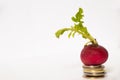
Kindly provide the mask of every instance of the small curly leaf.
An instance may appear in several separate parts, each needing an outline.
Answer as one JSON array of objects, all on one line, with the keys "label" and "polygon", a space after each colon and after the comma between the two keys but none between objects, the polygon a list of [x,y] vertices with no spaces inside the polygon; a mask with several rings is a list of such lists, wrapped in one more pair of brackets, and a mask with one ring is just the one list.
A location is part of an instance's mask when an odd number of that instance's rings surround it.
[{"label": "small curly leaf", "polygon": [[70,18],[73,20],[71,21],[78,22],[76,18],[74,17]]},{"label": "small curly leaf", "polygon": [[60,36],[61,35],[66,31],[68,31],[68,29],[67,28],[63,28],[63,29],[58,30],[55,34],[58,39]]}]

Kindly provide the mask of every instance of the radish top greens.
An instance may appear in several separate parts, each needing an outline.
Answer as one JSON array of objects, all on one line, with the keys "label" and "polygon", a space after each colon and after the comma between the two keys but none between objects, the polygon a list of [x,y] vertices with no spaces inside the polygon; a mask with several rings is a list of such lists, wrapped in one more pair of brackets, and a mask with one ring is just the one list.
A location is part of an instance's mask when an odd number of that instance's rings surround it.
[{"label": "radish top greens", "polygon": [[82,35],[82,37],[89,40],[90,41],[86,43],[86,45],[90,42],[95,45],[99,45],[98,44],[95,38],[92,37],[90,33],[89,33],[87,29],[83,24],[84,23],[82,19],[83,19],[84,15],[83,14],[83,9],[81,8],[79,8],[78,12],[75,14],[76,15],[71,18],[74,23],[74,25],[69,28],[63,28],[58,30],[55,34],[58,39],[64,32],[69,31],[68,37],[70,38],[71,36],[74,37],[77,32],[79,35]]}]

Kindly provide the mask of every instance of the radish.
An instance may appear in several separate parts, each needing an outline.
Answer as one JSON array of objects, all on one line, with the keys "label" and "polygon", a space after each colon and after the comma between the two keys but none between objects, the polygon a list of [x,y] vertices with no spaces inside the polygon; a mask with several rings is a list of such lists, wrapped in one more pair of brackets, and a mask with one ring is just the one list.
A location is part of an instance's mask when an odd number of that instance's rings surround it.
[{"label": "radish", "polygon": [[87,29],[83,24],[84,23],[82,19],[83,19],[84,15],[83,14],[83,9],[81,8],[79,8],[79,11],[75,14],[76,15],[72,17],[72,21],[74,22],[74,25],[70,27],[66,28],[59,29],[55,34],[58,39],[60,36],[61,35],[65,32],[67,31],[69,32],[68,37],[70,38],[71,36],[74,37],[76,33],[77,34],[82,35],[82,37],[88,40],[89,40],[84,46],[84,47],[81,52],[80,57],[80,58],[84,65],[89,66],[95,66],[100,65],[106,62],[108,58],[108,52],[103,46],[99,45],[96,39],[89,33]]},{"label": "radish", "polygon": [[108,58],[108,54],[107,50],[103,47],[99,45],[95,46],[97,45],[88,45],[86,46],[85,46],[81,52],[81,55],[80,56],[83,63],[88,66],[91,65],[93,65],[94,66],[103,64],[107,59]]}]

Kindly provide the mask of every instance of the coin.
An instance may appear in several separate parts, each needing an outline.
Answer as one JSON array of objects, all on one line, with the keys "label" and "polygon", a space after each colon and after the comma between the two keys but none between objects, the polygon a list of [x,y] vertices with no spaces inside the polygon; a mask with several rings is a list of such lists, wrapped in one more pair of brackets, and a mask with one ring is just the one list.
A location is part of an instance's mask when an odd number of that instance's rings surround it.
[{"label": "coin", "polygon": [[83,67],[83,71],[85,76],[94,77],[100,77],[105,75],[105,73],[104,66],[102,65],[92,66],[88,66],[84,65]]}]

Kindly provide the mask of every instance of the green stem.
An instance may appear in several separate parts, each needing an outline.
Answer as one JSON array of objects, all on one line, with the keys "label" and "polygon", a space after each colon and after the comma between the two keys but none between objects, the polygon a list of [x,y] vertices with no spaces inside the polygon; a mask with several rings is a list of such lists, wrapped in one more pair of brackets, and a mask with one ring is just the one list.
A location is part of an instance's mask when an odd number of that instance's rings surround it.
[{"label": "green stem", "polygon": [[90,35],[91,34],[86,34],[73,28],[66,28],[64,29],[74,31],[82,35],[83,36],[87,37],[87,39],[89,39],[92,44],[97,45],[98,45],[98,43],[95,38]]}]

